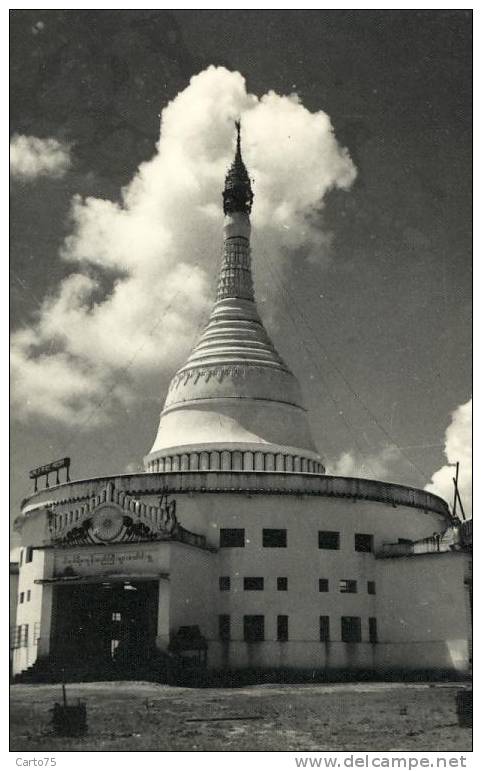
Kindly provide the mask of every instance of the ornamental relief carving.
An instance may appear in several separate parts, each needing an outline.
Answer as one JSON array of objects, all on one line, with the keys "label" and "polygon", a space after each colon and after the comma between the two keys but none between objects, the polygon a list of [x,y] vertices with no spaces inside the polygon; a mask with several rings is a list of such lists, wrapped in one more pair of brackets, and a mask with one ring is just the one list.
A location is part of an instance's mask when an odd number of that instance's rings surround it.
[{"label": "ornamental relief carving", "polygon": [[64,545],[106,544],[152,540],[160,540],[174,537],[179,529],[176,513],[176,500],[168,500],[168,495],[162,495],[159,500],[159,504],[155,506],[145,504],[133,497],[115,488],[113,483],[109,482],[101,493],[94,496],[86,503],[70,509],[53,505],[48,508],[48,524],[51,544]]},{"label": "ornamental relief carving", "polygon": [[169,394],[181,385],[187,385],[191,380],[193,384],[197,384],[201,380],[206,383],[212,378],[216,378],[221,383],[226,377],[230,377],[234,379],[246,378],[251,371],[254,371],[255,367],[251,366],[245,367],[237,365],[231,366],[216,366],[210,367],[189,369],[175,375],[171,382],[169,389]]}]

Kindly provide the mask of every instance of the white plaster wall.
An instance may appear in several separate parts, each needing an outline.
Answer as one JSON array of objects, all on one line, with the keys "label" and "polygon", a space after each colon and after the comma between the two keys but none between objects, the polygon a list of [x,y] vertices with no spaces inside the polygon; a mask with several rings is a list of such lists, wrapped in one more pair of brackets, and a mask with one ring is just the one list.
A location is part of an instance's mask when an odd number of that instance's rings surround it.
[{"label": "white plaster wall", "polygon": [[219,527],[244,527],[252,548],[259,546],[263,527],[284,527],[288,528],[289,548],[290,554],[297,555],[304,554],[311,555],[318,550],[317,530],[336,530],[341,532],[341,550],[353,557],[353,536],[355,532],[374,533],[375,549],[385,542],[396,542],[398,538],[417,539],[427,537],[439,532],[443,526],[442,517],[432,512],[424,512],[419,509],[366,500],[308,495],[292,495],[202,492],[175,494],[178,518],[181,524],[188,529],[205,535],[211,545],[217,547],[219,540]]},{"label": "white plaster wall", "polygon": [[12,647],[13,639],[15,633],[18,597],[18,583],[19,579],[18,568],[16,565],[12,569],[12,563],[10,563],[9,584],[9,619],[10,641],[10,660],[12,663],[13,657],[13,651]]},{"label": "white plaster wall", "polygon": [[[43,578],[45,566],[45,551],[33,549],[32,563],[25,563],[25,556],[26,548],[22,547],[22,564],[19,569],[16,626],[28,624],[28,645],[17,648],[13,651],[13,673],[15,674],[29,667],[35,662],[38,652],[38,639],[35,635],[35,625],[40,631],[40,624],[42,617],[42,609],[43,593],[42,586],[34,583],[35,579]],[[24,595],[24,603],[19,603],[20,595],[23,591]],[[30,590],[30,600],[26,599]]]},{"label": "white plaster wall", "polygon": [[247,668],[307,670],[371,670],[374,666],[374,646],[366,642],[360,643],[322,642],[318,640],[302,641],[291,640],[286,642],[279,642],[275,640],[267,640],[263,643],[247,643],[237,640],[231,642],[229,647],[218,640],[210,643],[208,662],[212,668]]},{"label": "white plaster wall", "polygon": [[[458,555],[449,554],[448,586],[459,587],[451,592],[435,589],[425,597],[423,584],[436,584],[444,566],[440,554],[424,574],[422,564],[434,557],[418,557],[416,582],[400,560],[376,560],[374,555],[354,551],[354,533],[373,533],[375,550],[385,542],[395,542],[400,538],[420,540],[444,529],[443,516],[406,506],[359,499],[300,494],[221,492],[206,491],[170,493],[176,499],[178,520],[182,526],[198,534],[204,534],[212,547],[218,547],[220,527],[244,527],[247,541],[244,548],[220,549],[217,554],[182,544],[117,545],[116,549],[153,549],[155,569],[170,573],[170,578],[159,582],[158,646],[166,648],[170,636],[179,626],[197,624],[209,641],[209,665],[230,667],[357,668],[412,666],[438,667],[450,661],[454,667],[464,667],[467,660],[467,632],[461,617],[451,624],[452,607],[461,605],[465,590],[454,573]],[[412,610],[412,594],[422,588],[425,605],[412,613],[408,638],[393,628],[394,611],[401,604]],[[246,644],[243,639],[243,615],[260,614],[265,616],[265,643]],[[23,528],[23,543],[44,542],[47,533],[45,512],[28,517]],[[362,643],[352,644],[341,643],[341,616],[356,616],[362,619]],[[287,528],[288,548],[263,548],[262,528]],[[339,530],[341,539],[340,551],[318,549],[318,530]],[[228,646],[218,640],[218,615],[230,614],[232,641]],[[277,615],[289,616],[289,642],[276,641]],[[263,576],[265,591],[243,591],[244,576]],[[319,642],[319,615],[330,616],[330,643]],[[445,620],[431,637],[423,633],[423,625],[440,613]],[[377,617],[379,644],[373,645],[368,640],[368,617]],[[357,594],[339,593],[339,580],[352,578],[358,582]],[[142,489],[151,490],[156,475],[140,475],[135,481]],[[73,484],[72,489],[85,490],[105,485],[104,481]],[[231,590],[223,593],[219,590],[219,576],[231,577]],[[145,504],[158,504],[158,494],[136,494]],[[276,577],[288,577],[288,591],[277,591]],[[330,583],[327,594],[318,591],[318,578],[327,578]],[[376,581],[376,596],[367,594],[368,580]],[[130,490],[130,477],[121,478],[119,484]],[[209,477],[212,487],[216,484],[216,474]],[[115,547],[101,546],[93,550],[108,550]],[[261,487],[266,477],[259,475],[258,482]],[[288,482],[293,485],[298,478],[294,476]],[[186,486],[193,475],[186,476]],[[48,491],[40,497],[47,500]]]},{"label": "white plaster wall", "polygon": [[171,634],[176,632],[179,626],[198,625],[202,634],[208,639],[212,640],[217,638],[217,620],[215,596],[213,596],[214,588],[217,581],[217,573],[216,566],[218,559],[216,554],[181,543],[173,543],[171,553],[170,591],[171,589],[170,624]]},{"label": "white plaster wall", "polygon": [[18,590],[19,574],[16,569],[14,572],[11,567],[9,577],[9,614],[10,626],[14,627],[16,623],[16,618],[18,598]]},{"label": "white plaster wall", "polygon": [[471,555],[460,552],[446,552],[379,560],[376,566],[379,589],[376,599],[379,639],[376,654],[377,667],[382,669],[390,667],[469,670],[469,639],[471,635],[470,606],[468,588],[465,582],[469,575]]},{"label": "white plaster wall", "polygon": [[[354,548],[354,532],[373,533],[376,548],[384,541],[395,541],[399,538],[419,538],[433,533],[441,524],[437,515],[424,513],[418,510],[365,501],[319,498],[310,496],[220,495],[194,493],[177,497],[177,514],[183,526],[206,535],[213,546],[219,544],[219,528],[224,527],[244,527],[246,536],[246,547],[220,549],[213,567],[212,588],[209,605],[215,624],[219,614],[231,615],[231,643],[228,647],[218,641],[216,628],[210,646],[209,663],[214,666],[249,667],[289,667],[372,668],[375,647],[368,642],[368,617],[378,617],[376,596],[367,594],[367,580],[378,580],[375,555],[356,552]],[[243,617],[246,613],[265,615],[265,643],[246,644],[243,639]],[[341,643],[341,616],[357,616],[362,618],[362,644]],[[262,548],[262,527],[280,527],[288,529],[288,548]],[[337,530],[341,534],[340,551],[318,549],[318,530]],[[277,642],[277,617],[280,613],[289,617],[289,642]],[[329,615],[331,640],[328,645],[319,641],[319,615]],[[264,591],[243,591],[244,576],[263,576]],[[339,579],[355,579],[359,583],[356,595],[339,593]],[[221,592],[218,583],[219,576],[230,576],[232,590]],[[288,591],[277,591],[277,576],[288,577]],[[329,593],[319,593],[318,578],[329,578]]]}]

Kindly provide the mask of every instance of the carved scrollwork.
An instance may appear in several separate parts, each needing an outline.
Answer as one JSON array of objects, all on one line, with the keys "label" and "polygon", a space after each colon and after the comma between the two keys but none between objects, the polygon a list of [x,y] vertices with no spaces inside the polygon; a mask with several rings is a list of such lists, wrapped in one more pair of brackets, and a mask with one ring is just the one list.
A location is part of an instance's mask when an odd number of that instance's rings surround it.
[{"label": "carved scrollwork", "polygon": [[177,389],[181,384],[185,387],[191,380],[195,386],[199,382],[207,382],[213,377],[222,382],[224,378],[229,377],[233,379],[246,378],[248,374],[249,368],[238,365],[231,366],[216,366],[204,368],[193,368],[188,370],[184,370],[176,375],[171,381],[169,388],[169,393]]},{"label": "carved scrollwork", "polygon": [[170,500],[166,494],[161,495],[158,506],[148,505],[139,500],[116,489],[113,483],[109,482],[101,493],[93,497],[86,503],[75,509],[63,507],[50,506],[48,512],[48,524],[51,542],[62,545],[108,544],[112,543],[160,540],[175,536],[179,528],[176,515],[176,500]]}]

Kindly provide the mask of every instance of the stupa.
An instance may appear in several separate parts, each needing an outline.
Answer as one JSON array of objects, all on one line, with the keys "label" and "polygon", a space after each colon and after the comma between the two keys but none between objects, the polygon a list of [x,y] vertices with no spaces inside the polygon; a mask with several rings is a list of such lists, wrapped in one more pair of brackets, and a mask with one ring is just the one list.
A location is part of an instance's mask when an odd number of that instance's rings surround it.
[{"label": "stupa", "polygon": [[[255,677],[268,670],[270,677],[292,677],[426,676],[443,673],[462,675],[470,671],[471,557],[467,534],[442,498],[422,490],[389,482],[327,475],[312,438],[298,381],[276,350],[256,309],[251,268],[249,216],[253,202],[251,182],[242,158],[238,125],[237,148],[224,188],[224,247],[216,300],[206,328],[188,358],[173,377],[162,411],[157,435],[142,472],[70,480],[68,458],[35,470],[35,492],[24,501],[16,524],[21,540],[15,624],[12,630],[12,672],[18,679],[172,678],[175,672],[191,672],[195,683],[212,676]],[[48,486],[48,470],[57,471],[56,484]],[[46,489],[38,489],[37,478],[47,475]],[[60,484],[58,471],[65,466],[68,479]]]},{"label": "stupa", "polygon": [[149,471],[190,470],[230,470],[297,471],[322,474],[324,469],[312,439],[298,381],[276,350],[264,327],[256,306],[251,268],[250,236],[251,228],[249,217],[253,201],[251,182],[242,158],[240,142],[240,124],[237,123],[237,144],[235,158],[227,174],[223,196],[224,220],[224,247],[216,300],[206,328],[188,358],[172,379],[162,413],[155,442],[145,462]]}]

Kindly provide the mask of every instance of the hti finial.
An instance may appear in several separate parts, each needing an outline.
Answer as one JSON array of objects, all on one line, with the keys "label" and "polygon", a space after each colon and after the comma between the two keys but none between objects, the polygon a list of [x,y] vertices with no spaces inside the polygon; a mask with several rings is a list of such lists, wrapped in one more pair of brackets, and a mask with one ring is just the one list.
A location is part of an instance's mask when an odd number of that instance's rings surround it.
[{"label": "hti finial", "polygon": [[241,154],[241,122],[242,121],[239,120],[235,121],[235,125],[237,132],[237,153]]},{"label": "hti finial", "polygon": [[225,214],[236,212],[250,213],[253,199],[254,198],[248,173],[242,159],[241,150],[241,124],[239,119],[235,123],[237,134],[237,141],[235,158],[228,172],[225,182],[225,188],[223,194],[223,206]]}]

